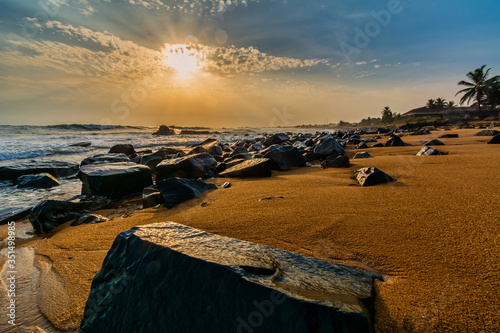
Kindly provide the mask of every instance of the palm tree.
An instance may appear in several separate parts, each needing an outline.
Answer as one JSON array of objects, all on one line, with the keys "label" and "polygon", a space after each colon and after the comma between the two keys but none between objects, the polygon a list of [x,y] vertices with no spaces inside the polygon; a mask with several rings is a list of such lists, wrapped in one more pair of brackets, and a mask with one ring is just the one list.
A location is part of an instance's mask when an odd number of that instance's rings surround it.
[{"label": "palm tree", "polygon": [[454,108],[456,105],[454,101],[449,101],[447,104],[447,108]]},{"label": "palm tree", "polygon": [[382,120],[387,123],[389,123],[393,121],[394,119],[394,115],[389,106],[387,106],[383,108],[382,113]]},{"label": "palm tree", "polygon": [[431,109],[436,107],[435,102],[435,100],[433,99],[429,99],[427,102],[426,107]]},{"label": "palm tree", "polygon": [[445,108],[447,104],[445,99],[443,98],[437,98],[435,101],[435,108],[442,109],[444,109]]},{"label": "palm tree", "polygon": [[495,108],[499,105],[500,105],[500,76],[496,76],[486,81],[486,93],[487,103],[490,107],[490,111],[493,112]]},{"label": "palm tree", "polygon": [[456,95],[464,93],[460,101],[460,104],[468,103],[474,99],[477,104],[480,115],[483,120],[484,116],[481,108],[481,104],[483,100],[483,97],[487,94],[486,90],[486,82],[488,78],[489,72],[492,69],[490,68],[484,72],[486,65],[481,66],[483,67],[477,69],[473,72],[470,72],[465,75],[470,79],[471,83],[463,80],[457,83],[459,85],[468,87],[467,88],[460,90]]}]

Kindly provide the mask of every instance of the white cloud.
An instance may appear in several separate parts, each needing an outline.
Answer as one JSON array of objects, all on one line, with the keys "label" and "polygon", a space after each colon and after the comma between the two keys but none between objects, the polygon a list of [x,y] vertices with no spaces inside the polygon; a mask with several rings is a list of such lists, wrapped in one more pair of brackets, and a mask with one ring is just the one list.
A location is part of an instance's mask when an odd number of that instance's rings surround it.
[{"label": "white cloud", "polygon": [[377,69],[381,67],[381,65],[374,65],[374,69],[375,68]]},{"label": "white cloud", "polygon": [[359,61],[361,62],[356,62],[356,65],[365,65],[368,63],[365,61]]}]

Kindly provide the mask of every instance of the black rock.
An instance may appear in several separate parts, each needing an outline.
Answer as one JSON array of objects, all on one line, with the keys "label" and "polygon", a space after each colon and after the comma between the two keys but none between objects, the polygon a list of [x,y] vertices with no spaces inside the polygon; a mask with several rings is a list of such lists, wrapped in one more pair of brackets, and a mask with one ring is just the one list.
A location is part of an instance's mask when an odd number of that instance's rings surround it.
[{"label": "black rock", "polygon": [[255,158],[257,159],[246,160],[231,167],[227,169],[223,172],[218,175],[221,177],[240,177],[244,178],[249,177],[269,177],[273,174],[270,165],[270,160],[266,158]]},{"label": "black rock", "polygon": [[177,177],[180,178],[193,178],[191,179],[203,178],[213,169],[217,166],[217,162],[208,152],[196,155],[189,156],[173,159],[165,160],[156,166],[156,182],[164,179]]},{"label": "black rock", "polygon": [[277,170],[285,171],[289,170],[293,167],[301,167],[305,165],[306,161],[305,157],[301,154],[297,148],[290,146],[282,146],[284,147],[279,147],[264,154],[264,158],[270,158],[271,168]]},{"label": "black rock", "polygon": [[78,218],[84,214],[89,212],[107,207],[110,203],[109,199],[97,196],[79,196],[69,201],[47,200],[41,201],[38,205],[34,207],[30,215],[29,219],[33,227],[37,232],[46,233],[51,231],[60,225],[74,219]]},{"label": "black rock", "polygon": [[417,154],[417,156],[423,156],[440,155],[446,155],[446,154],[438,150],[428,146],[424,146]]},{"label": "black rock", "polygon": [[16,161],[15,165],[7,165],[0,167],[0,180],[14,180],[23,175],[33,174],[48,173],[57,178],[73,175],[78,171],[80,165],[72,163],[57,161],[52,161],[42,162],[34,160],[24,160],[22,161]]},{"label": "black rock", "polygon": [[376,143],[376,144],[371,145],[371,147],[384,147],[384,144],[380,143]]},{"label": "black rock", "polygon": [[208,153],[213,156],[221,156],[223,153],[223,151],[221,147],[217,145],[213,145],[215,146],[211,146],[208,150]]},{"label": "black rock", "polygon": [[201,146],[197,146],[187,153],[187,155],[193,155],[203,153],[207,153],[208,151],[205,147]]},{"label": "black rock", "polygon": [[200,180],[192,179],[168,178],[159,182],[158,187],[163,198],[164,204],[167,208],[172,208],[177,205],[184,202],[195,198],[199,198],[203,192],[208,190],[217,189],[216,185],[210,183],[206,183]]},{"label": "black rock", "polygon": [[333,138],[329,138],[319,143],[314,149],[314,153],[324,156],[324,157],[332,155],[344,155],[344,150],[342,146],[334,139]]},{"label": "black rock", "polygon": [[120,153],[114,153],[112,154],[101,154],[86,158],[80,163],[80,167],[81,166],[92,164],[111,163],[123,162],[127,162],[131,160],[124,154]]},{"label": "black rock", "polygon": [[276,133],[278,134],[269,135],[271,136],[267,137],[263,143],[264,146],[268,147],[274,144],[280,144],[288,140],[289,140],[289,136],[284,133]]},{"label": "black rock", "polygon": [[380,275],[363,270],[269,247],[216,235],[171,222],[166,222],[133,228],[118,235],[93,281],[80,326],[80,333],[101,332],[202,332],[209,333],[232,332],[246,333],[255,332],[282,332],[291,333],[314,332],[372,332],[373,328],[370,319],[373,303],[374,279],[383,279]]},{"label": "black rock", "polygon": [[79,143],[70,144],[69,147],[87,147],[91,146],[91,142],[77,142]]},{"label": "black rock", "polygon": [[366,143],[366,142],[363,141],[359,143],[355,148],[356,149],[364,149],[368,148],[368,147]]},{"label": "black rock", "polygon": [[161,192],[157,189],[149,187],[143,189],[142,196],[142,200],[143,208],[147,208],[157,206],[157,205],[162,203],[163,201],[163,197],[161,196]]},{"label": "black rock", "polygon": [[385,143],[385,147],[403,146],[405,146],[405,144],[403,140],[399,137],[394,135],[392,136],[391,136],[389,140]]},{"label": "black rock", "polygon": [[28,206],[10,206],[8,207],[4,207],[0,208],[0,225],[7,224],[8,222],[21,220],[29,216],[31,212],[32,207]]},{"label": "black rock", "polygon": [[445,134],[438,137],[439,138],[457,138],[460,136],[457,134]]},{"label": "black rock", "polygon": [[222,184],[221,187],[222,188],[227,188],[231,187],[231,183],[230,182],[226,182]]},{"label": "black rock", "polygon": [[331,168],[338,168],[349,167],[350,165],[348,156],[342,155],[343,156],[338,156],[333,159],[327,159],[322,162],[321,165],[324,169]]},{"label": "black rock", "polygon": [[167,126],[165,125],[161,125],[158,130],[152,135],[175,135],[175,131],[171,129]]},{"label": "black rock", "polygon": [[103,216],[96,214],[84,214],[76,220],[69,225],[72,226],[77,226],[85,224],[95,224],[104,222],[109,221],[109,219]]},{"label": "black rock", "polygon": [[78,178],[82,180],[85,191],[82,190],[82,193],[89,193],[93,195],[98,195],[113,199],[117,199],[121,198],[142,192],[143,188],[152,185],[152,176],[151,171],[148,167],[130,162],[124,162],[120,163],[96,164],[83,166],[78,174]]},{"label": "black rock", "polygon": [[110,153],[121,153],[126,155],[130,155],[135,153],[135,151],[134,147],[130,144],[119,144],[110,148],[109,154]]},{"label": "black rock", "polygon": [[160,156],[153,154],[148,154],[150,155],[139,156],[139,159],[136,163],[148,166],[152,171],[155,171],[158,164],[162,162],[163,160]]},{"label": "black rock", "polygon": [[473,135],[475,136],[495,136],[499,134],[500,134],[500,132],[496,130],[484,130],[479,132],[475,134]]},{"label": "black rock", "polygon": [[17,188],[49,188],[57,186],[61,183],[51,175],[47,173],[40,173],[42,174],[30,175],[24,175],[17,178]]},{"label": "black rock", "polygon": [[395,180],[385,173],[374,167],[365,167],[354,172],[355,176],[357,180],[361,186],[370,186],[379,184],[383,183],[387,183],[395,181]]},{"label": "black rock", "polygon": [[[321,154],[319,154],[312,152],[314,151],[309,151],[305,153],[304,156],[307,162],[310,162],[323,159],[325,157]],[[337,156],[336,154],[335,156]]]},{"label": "black rock", "polygon": [[178,149],[172,148],[163,147],[153,154],[162,158],[163,159],[167,158],[167,156],[182,153],[185,155],[183,151]]},{"label": "black rock", "polygon": [[500,134],[498,134],[494,136],[488,143],[489,144],[499,144],[500,142]]},{"label": "black rock", "polygon": [[432,146],[441,145],[445,145],[442,141],[436,139],[429,141],[423,144],[426,146]]},{"label": "black rock", "polygon": [[354,159],[371,158],[373,157],[367,152],[357,152],[353,158]]}]

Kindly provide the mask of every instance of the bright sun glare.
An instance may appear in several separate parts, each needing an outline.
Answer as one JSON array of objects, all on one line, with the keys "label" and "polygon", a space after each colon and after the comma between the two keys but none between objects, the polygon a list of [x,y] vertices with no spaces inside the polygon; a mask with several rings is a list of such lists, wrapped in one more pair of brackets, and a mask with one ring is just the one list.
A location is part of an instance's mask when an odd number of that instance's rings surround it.
[{"label": "bright sun glare", "polygon": [[178,44],[170,46],[168,50],[166,50],[166,60],[167,66],[172,68],[176,70],[180,78],[185,78],[189,74],[197,72],[200,68],[200,59],[198,52],[194,48],[187,45]]}]

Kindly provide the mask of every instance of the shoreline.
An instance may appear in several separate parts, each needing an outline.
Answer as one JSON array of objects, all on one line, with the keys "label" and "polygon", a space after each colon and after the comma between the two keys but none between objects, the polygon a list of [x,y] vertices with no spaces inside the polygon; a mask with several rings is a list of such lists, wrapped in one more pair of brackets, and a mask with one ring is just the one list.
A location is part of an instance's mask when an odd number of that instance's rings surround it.
[{"label": "shoreline", "polygon": [[[468,330],[489,330],[500,327],[500,306],[491,302],[500,291],[500,283],[495,277],[500,275],[500,240],[496,235],[500,197],[498,186],[500,179],[497,171],[500,161],[499,146],[486,144],[489,138],[471,136],[479,130],[434,131],[431,135],[404,136],[403,140],[415,146],[374,148],[365,149],[375,158],[351,160],[351,168],[322,170],[320,166],[294,169],[288,172],[275,172],[271,178],[247,179],[217,178],[209,182],[219,185],[229,180],[233,185],[229,188],[206,192],[202,196],[169,209],[164,207],[140,210],[127,217],[116,217],[110,222],[68,228],[69,222],[47,235],[23,241],[22,247],[34,247],[38,258],[49,264],[42,270],[38,304],[43,314],[59,329],[74,329],[78,327],[93,278],[117,234],[134,226],[167,221],[176,222],[214,233],[274,247],[331,261],[381,272],[387,280],[376,284],[376,331],[431,331],[435,329]],[[352,178],[353,171],[365,166],[375,166],[397,179],[395,183],[362,188]],[[415,155],[422,145],[417,141],[428,141],[444,133],[459,133],[459,139],[440,139],[447,145],[438,147],[450,155],[424,157]],[[58,277],[68,301],[62,304],[55,299],[52,291],[54,276]],[[277,196],[284,198],[262,201],[258,199]],[[357,151],[348,149],[345,154],[351,157]],[[96,211],[104,216],[112,211]],[[4,237],[1,227],[0,238]]]}]

